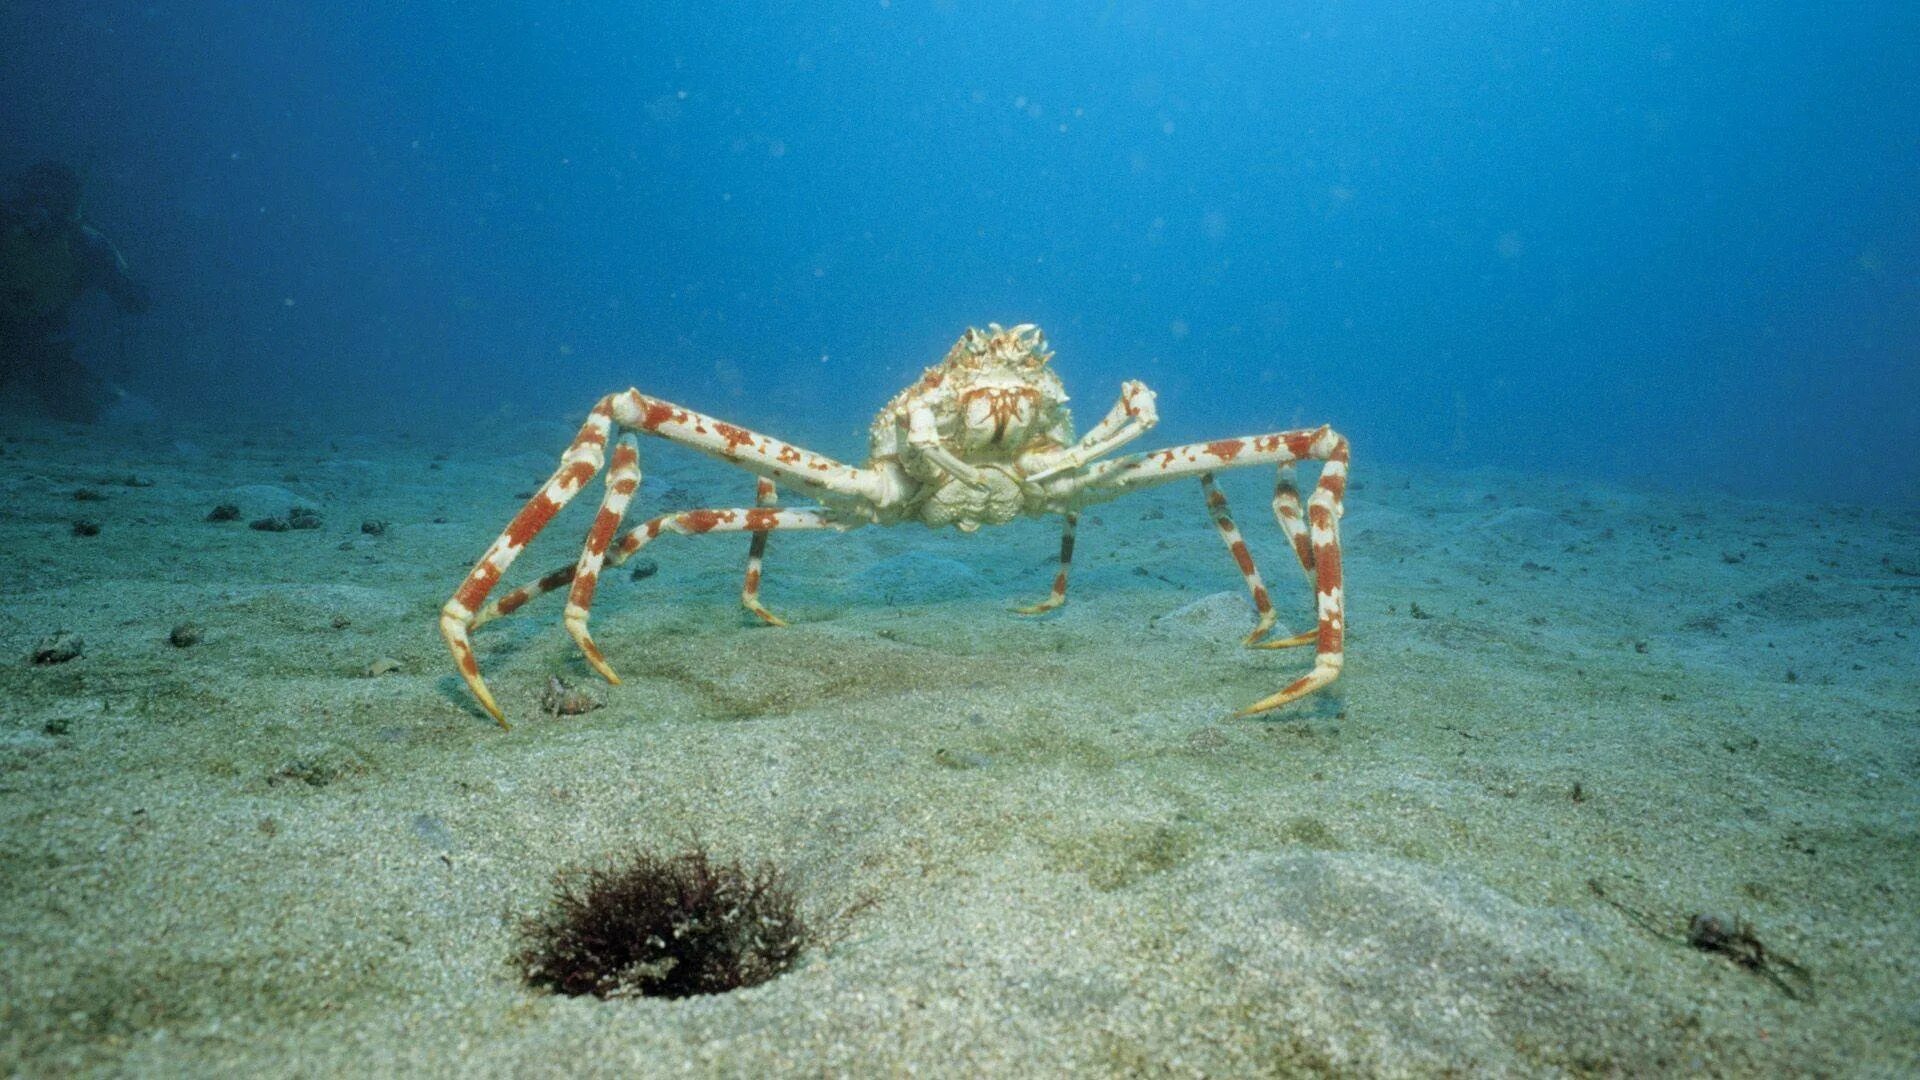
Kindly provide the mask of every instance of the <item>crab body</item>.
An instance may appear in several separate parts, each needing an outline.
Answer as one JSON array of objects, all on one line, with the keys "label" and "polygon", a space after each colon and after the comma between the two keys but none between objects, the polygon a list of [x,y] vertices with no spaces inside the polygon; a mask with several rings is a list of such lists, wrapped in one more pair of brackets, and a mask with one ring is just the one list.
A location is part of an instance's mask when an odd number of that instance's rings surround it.
[{"label": "crab body", "polygon": [[[892,520],[916,519],[932,527],[951,526],[970,532],[983,525],[1002,524],[1018,516],[1058,512],[1042,491],[1021,483],[1022,468],[1072,442],[1073,432],[1063,384],[1046,363],[1052,357],[1036,327],[1020,325],[1007,332],[994,325],[991,334],[970,328],[940,364],[927,368],[921,378],[895,396],[877,415],[871,428],[869,468],[898,474],[902,488],[890,508]],[[947,454],[975,471],[972,477],[953,470]]]},{"label": "crab body", "polygon": [[[776,530],[836,530],[913,522],[970,532],[1022,516],[1057,515],[1063,519],[1060,566],[1048,598],[1016,611],[1035,615],[1063,605],[1078,513],[1088,506],[1183,477],[1199,479],[1213,521],[1249,588],[1258,621],[1244,643],[1258,648],[1317,647],[1313,671],[1241,711],[1243,715],[1273,710],[1332,683],[1343,667],[1344,599],[1338,530],[1348,462],[1347,441],[1327,427],[1197,443],[1122,457],[1108,456],[1157,424],[1154,394],[1142,383],[1128,380],[1105,418],[1077,438],[1062,382],[1049,366],[1052,355],[1036,326],[967,330],[942,360],[885,405],[872,423],[869,460],[858,468],[632,390],[600,399],[552,476],[497,538],[442,609],[440,628],[475,698],[504,726],[504,714],[481,678],[468,633],[547,592],[568,588],[565,624],[589,662],[612,683],[620,682],[586,629],[590,607],[603,564],[618,565],[662,534],[751,533],[742,598],[743,606],[770,625],[784,625],[758,599],[767,537]],[[1305,633],[1268,640],[1277,619],[1268,591],[1211,475],[1219,469],[1261,464],[1278,468],[1272,509],[1316,595],[1317,627]],[[758,476],[754,506],[662,514],[620,534],[621,519],[641,480],[636,434],[664,438],[732,463]],[[526,545],[604,465],[607,489],[578,561],[489,601],[503,574]],[[1301,459],[1323,464],[1314,496],[1303,506],[1291,473]],[[777,484],[806,491],[819,505],[789,508],[778,504]]]}]

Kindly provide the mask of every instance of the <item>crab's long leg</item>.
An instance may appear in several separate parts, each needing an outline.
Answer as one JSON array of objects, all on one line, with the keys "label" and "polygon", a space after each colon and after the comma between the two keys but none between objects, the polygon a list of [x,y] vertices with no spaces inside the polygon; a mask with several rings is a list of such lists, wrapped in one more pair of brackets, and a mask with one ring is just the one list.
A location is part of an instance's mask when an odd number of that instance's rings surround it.
[{"label": "crab's long leg", "polygon": [[[773,509],[757,507],[751,509],[697,510],[657,517],[633,527],[607,549],[605,563],[617,568],[663,532],[692,536],[708,532],[752,532],[759,534],[779,529],[821,529],[846,530],[860,523],[833,518],[823,509]],[[532,600],[569,585],[574,580],[577,564],[556,568],[536,581],[503,595],[482,609],[473,619],[474,627],[510,614]]]},{"label": "crab's long leg", "polygon": [[533,599],[569,585],[573,579],[578,564],[569,564],[549,572],[530,584],[521,586],[490,601],[475,614],[468,629],[476,629],[500,617],[511,614]]},{"label": "crab's long leg", "polygon": [[[1344,664],[1344,591],[1338,525],[1342,512],[1350,454],[1348,440],[1328,427],[1184,445],[1090,466],[1068,484],[1049,486],[1055,498],[1080,508],[1182,477],[1213,472],[1226,468],[1265,464],[1287,466],[1302,460],[1318,460],[1324,463],[1306,514],[1307,552],[1301,563],[1311,568],[1318,619],[1314,637],[1316,656],[1314,669],[1285,688],[1239,711],[1242,716],[1270,711],[1297,700],[1334,682]],[[1277,491],[1275,513],[1283,528],[1297,535],[1286,519],[1285,494]],[[1285,645],[1286,641],[1261,644]]]},{"label": "crab's long leg", "polygon": [[623,427],[683,445],[800,490],[834,496],[868,507],[883,507],[901,495],[890,488],[883,472],[851,466],[776,439],[640,393],[636,388],[613,396],[613,418]]},{"label": "crab's long leg", "polygon": [[[750,509],[690,509],[684,513],[668,513],[629,530],[612,553],[612,563],[619,566],[663,532],[677,532],[682,536],[698,536],[704,532],[755,532],[760,535],[781,528],[848,528],[817,509],[771,509],[767,506]],[[574,577],[574,589],[566,604],[566,626],[588,656],[588,663],[616,687],[621,683],[588,636],[588,607],[580,602],[580,582],[590,578]],[[582,557],[582,570],[587,558]],[[589,585],[588,599],[593,591]]]},{"label": "crab's long leg", "polygon": [[1252,715],[1278,708],[1327,686],[1337,679],[1344,664],[1344,591],[1338,519],[1342,516],[1350,451],[1347,440],[1325,427],[1307,448],[1325,463],[1306,511],[1314,568],[1317,616],[1315,668],[1285,688],[1239,711],[1240,716]]},{"label": "crab's long leg", "polygon": [[1277,619],[1268,591],[1242,535],[1231,518],[1226,497],[1215,485],[1211,472],[1200,474],[1199,481],[1205,495],[1206,503],[1215,526],[1247,584],[1259,619],[1256,626],[1242,642],[1250,646],[1260,642],[1271,630]]},{"label": "crab's long leg", "polygon": [[[600,400],[549,482],[520,511],[443,608],[439,625],[465,681],[477,700],[503,727],[507,726],[499,706],[481,678],[469,638],[473,627],[519,608],[533,597],[571,583],[581,586],[569,614],[569,628],[592,661],[598,654],[584,628],[592,589],[603,556],[617,565],[663,527],[677,532],[760,531],[775,527],[847,527],[875,517],[908,494],[895,469],[852,467],[792,445],[640,393],[632,388]],[[518,554],[602,465],[609,436],[615,427],[672,441],[742,467],[759,476],[782,481],[856,508],[849,517],[828,523],[824,512],[782,511],[762,507],[749,511],[696,511],[650,522],[652,534],[627,533],[615,549],[606,546],[630,492],[610,493],[601,512],[613,512],[613,523],[602,528],[599,522],[580,561],[487,604],[487,598]],[[737,515],[740,523],[700,527],[711,516]],[[611,677],[602,660],[595,665]]]},{"label": "crab's long leg", "polygon": [[1295,481],[1295,469],[1291,464],[1279,467],[1272,504],[1272,508],[1277,522],[1288,537],[1293,547],[1298,561],[1312,583],[1314,566],[1310,532],[1303,518],[1301,500]]},{"label": "crab's long leg", "polygon": [[[1294,466],[1287,465],[1279,467],[1272,504],[1275,519],[1288,537],[1297,559],[1305,572],[1310,586],[1314,584],[1314,562],[1309,530],[1303,518],[1300,497],[1294,478]],[[1247,642],[1251,647],[1263,649],[1278,649],[1296,647],[1314,643],[1318,635],[1317,629],[1282,638]]]},{"label": "crab's long leg", "polygon": [[1069,571],[1075,544],[1075,535],[1078,517],[1077,513],[1069,512],[1065,514],[1060,548],[1059,565],[1049,596],[1036,604],[1014,608],[1015,612],[1024,615],[1037,615],[1057,608],[1065,604]]},{"label": "crab's long leg", "polygon": [[[878,510],[898,496],[881,471],[851,467],[808,450],[639,393],[635,388],[610,397],[613,420],[625,428],[686,446],[739,466],[768,479],[781,480],[807,490],[833,495]],[[512,590],[473,612],[466,623],[469,630],[515,611],[533,599],[572,583],[575,566],[557,568],[534,582]],[[608,558],[617,567],[633,552],[613,548]]]},{"label": "crab's long leg", "polygon": [[[741,596],[743,606],[768,624],[776,627],[787,625],[784,621],[769,611],[760,601],[758,597],[762,576],[762,562],[767,543],[768,531],[753,532]],[[777,496],[775,485],[772,480],[762,477],[758,480],[756,492],[756,506],[762,508],[774,506]]]},{"label": "crab's long leg", "polygon": [[551,477],[528,501],[488,549],[442,609],[439,626],[465,682],[476,699],[503,728],[508,727],[503,714],[481,677],[469,637],[469,629],[476,621],[476,613],[500,579],[527,544],[565,506],[601,466],[612,423],[613,397],[609,396],[596,403]]},{"label": "crab's long leg", "polygon": [[629,438],[621,439],[616,447],[606,478],[606,492],[575,567],[564,616],[564,625],[590,664],[610,683],[618,685],[620,681],[591,637],[588,628],[591,606],[601,566],[629,502],[641,479],[637,450]]},{"label": "crab's long leg", "polygon": [[763,533],[778,530],[825,530],[844,531],[857,526],[860,522],[839,519],[823,508],[791,509],[755,507],[724,509],[700,509],[658,516],[639,525],[624,534],[609,555],[609,561],[617,567],[665,532],[685,536],[745,532]]}]

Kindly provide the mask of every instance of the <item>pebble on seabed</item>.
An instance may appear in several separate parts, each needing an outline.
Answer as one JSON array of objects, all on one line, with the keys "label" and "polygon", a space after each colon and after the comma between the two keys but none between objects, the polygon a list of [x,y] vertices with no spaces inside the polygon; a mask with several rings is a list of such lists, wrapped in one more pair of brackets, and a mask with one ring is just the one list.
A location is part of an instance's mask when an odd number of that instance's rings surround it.
[{"label": "pebble on seabed", "polygon": [[61,629],[38,642],[30,656],[31,663],[38,665],[48,665],[68,662],[81,656],[84,649],[84,639],[79,635],[65,629]]}]

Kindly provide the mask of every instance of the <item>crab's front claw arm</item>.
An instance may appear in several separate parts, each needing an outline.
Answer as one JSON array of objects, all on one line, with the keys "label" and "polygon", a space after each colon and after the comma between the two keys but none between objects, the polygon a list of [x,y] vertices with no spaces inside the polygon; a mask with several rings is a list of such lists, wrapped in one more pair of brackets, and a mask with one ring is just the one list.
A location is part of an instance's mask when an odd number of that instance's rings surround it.
[{"label": "crab's front claw arm", "polygon": [[940,440],[934,415],[926,406],[915,406],[909,413],[908,443],[930,461],[963,484],[975,489],[985,489],[986,481],[980,470],[957,457]]},{"label": "crab's front claw arm", "polygon": [[1052,461],[1028,474],[1028,481],[1039,483],[1051,477],[1074,470],[1123,446],[1151,430],[1158,422],[1155,392],[1138,380],[1130,380],[1122,384],[1120,398],[1102,421],[1084,435],[1081,440]]}]

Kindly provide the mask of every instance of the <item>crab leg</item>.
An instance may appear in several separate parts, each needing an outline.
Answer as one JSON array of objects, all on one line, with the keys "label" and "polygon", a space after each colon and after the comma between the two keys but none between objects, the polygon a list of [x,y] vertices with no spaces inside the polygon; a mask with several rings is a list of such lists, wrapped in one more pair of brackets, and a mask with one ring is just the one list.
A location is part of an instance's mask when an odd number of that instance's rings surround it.
[{"label": "crab leg", "polygon": [[765,435],[642,394],[635,388],[612,397],[613,417],[622,427],[663,438],[731,463],[758,475],[794,484],[804,489],[873,505],[886,505],[891,494],[879,474],[872,470],[856,468]]},{"label": "crab leg", "polygon": [[439,626],[464,680],[473,695],[504,729],[507,725],[502,712],[482,679],[472,650],[468,632],[481,605],[519,554],[600,468],[613,419],[613,399],[611,395],[597,402],[546,484],[533,495],[483,555],[442,609]]},{"label": "crab leg", "polygon": [[[607,548],[607,565],[614,567],[626,562],[662,532],[753,532],[757,539],[771,529],[755,526],[698,528],[708,516],[732,513],[758,514],[765,507],[756,507],[750,511],[733,511],[729,509],[690,509],[684,513],[668,513],[623,532],[618,541]],[[571,584],[579,568],[578,563],[556,569],[501,596],[475,613],[470,626],[483,626],[504,615],[512,615],[527,603]],[[851,528],[859,524],[833,520],[825,525],[807,525],[782,519],[773,526],[779,528]],[[780,511],[781,515],[796,513],[827,519],[825,509],[804,509],[800,511]],[[675,525],[673,519],[688,519]],[[650,527],[654,536],[646,534]]]},{"label": "crab leg", "polygon": [[[742,605],[771,626],[786,626],[785,622],[765,608],[758,598],[759,589],[762,578],[762,562],[767,542],[768,531],[755,531],[752,536],[741,596]],[[776,500],[776,489],[773,481],[764,477],[758,480],[756,492],[756,506],[763,508],[773,506]]]},{"label": "crab leg", "polygon": [[[632,528],[606,549],[605,564],[618,567],[663,532],[689,535],[745,531],[760,534],[778,529],[830,529],[842,531],[854,527],[859,523],[832,519],[824,509],[756,509],[696,510],[657,517]],[[573,583],[578,565],[560,567],[529,584],[502,595],[477,613],[471,625],[476,627],[516,611],[530,601]]]},{"label": "crab leg", "polygon": [[[625,534],[611,556],[611,561],[617,566],[664,532],[686,535],[747,531],[762,534],[777,528],[796,529],[830,529],[844,527],[819,510],[746,509],[696,510],[654,518]],[[576,572],[567,610],[567,626],[589,661],[610,683],[617,685],[621,682],[587,635],[586,627],[592,592],[592,578],[579,576],[587,568],[588,556],[583,555],[581,566]],[[600,523],[596,522],[594,537],[598,537]]]},{"label": "crab leg", "polygon": [[[1248,647],[1270,649],[1295,647],[1311,643],[1316,639],[1317,631],[1309,631],[1281,639],[1264,640],[1277,620],[1268,592],[1242,536],[1229,514],[1226,497],[1213,484],[1211,473],[1202,473],[1200,479],[1213,520],[1235,562],[1245,577],[1259,618],[1257,625],[1242,642]],[[1291,534],[1296,526],[1304,538],[1304,526],[1298,526],[1298,493],[1292,489],[1290,468],[1282,470],[1281,489],[1293,492],[1295,521],[1291,526],[1281,510],[1281,496],[1277,491],[1275,499],[1275,513],[1283,528]],[[1311,550],[1304,553],[1310,571]]]},{"label": "crab leg", "polygon": [[[607,546],[639,477],[637,451],[626,445],[619,455],[624,465],[620,477],[608,476],[609,490],[580,560],[487,604],[487,599],[520,552],[604,464],[606,444],[615,429],[667,439],[737,465],[765,478],[786,480],[801,487],[875,512],[902,497],[898,481],[890,472],[852,467],[789,444],[631,390],[604,397],[595,405],[552,477],[510,522],[443,607],[439,626],[467,686],[486,711],[507,728],[504,716],[480,674],[469,636],[474,627],[513,611],[538,595],[572,584],[577,585],[568,612],[568,628],[596,668],[615,679],[585,629],[593,588],[604,559],[617,565],[645,542],[629,531],[615,548]],[[780,511],[758,508],[751,511],[696,511],[648,523],[656,534],[667,520],[675,532],[700,532],[701,515],[746,515],[737,527],[717,526],[720,531],[763,531],[775,527],[849,527],[849,523],[801,524],[810,521],[826,522],[825,511]]]},{"label": "crab leg", "polygon": [[587,624],[601,566],[629,502],[641,479],[637,449],[627,437],[618,442],[606,478],[606,492],[575,567],[564,616],[564,625],[592,667],[616,686],[620,681],[591,637]]},{"label": "crab leg", "polygon": [[[1339,676],[1344,660],[1344,592],[1338,526],[1343,506],[1350,453],[1347,439],[1327,427],[1178,446],[1093,466],[1063,488],[1053,488],[1055,496],[1079,508],[1190,475],[1211,473],[1223,468],[1265,464],[1287,466],[1304,459],[1324,462],[1316,488],[1307,506],[1305,566],[1309,566],[1315,590],[1318,620],[1314,636],[1316,655],[1314,669],[1281,690],[1239,711],[1243,717],[1276,709],[1327,686]],[[1288,524],[1285,490],[1276,490],[1275,514],[1301,551],[1297,524]],[[1261,645],[1279,647],[1293,642],[1289,639]],[[1291,489],[1291,482],[1283,478],[1284,488]]]},{"label": "crab leg", "polygon": [[[618,566],[664,532],[685,535],[746,531],[761,535],[776,529],[846,529],[853,526],[831,518],[825,510],[761,509],[703,509],[656,517],[624,533],[617,543],[610,543],[611,535],[640,477],[633,447],[623,443],[616,451],[608,492],[579,563],[558,569],[500,598],[472,619],[473,626],[513,612],[532,599],[572,583],[565,618],[566,627],[593,668],[615,686],[621,682],[589,634],[587,626],[597,576],[603,562]],[[503,727],[507,726],[490,694],[480,699]],[[477,668],[468,683],[471,687],[478,679]],[[475,697],[485,693],[484,683],[480,683]]]},{"label": "crab leg", "polygon": [[1241,533],[1231,518],[1226,497],[1215,487],[1212,472],[1200,474],[1199,480],[1214,524],[1246,582],[1258,615],[1258,623],[1242,642],[1251,647],[1263,640],[1278,620],[1267,589]]},{"label": "crab leg", "polygon": [[1286,464],[1278,470],[1272,507],[1276,520],[1291,541],[1298,561],[1312,583],[1314,570],[1313,554],[1309,530],[1303,519],[1301,499],[1295,481],[1295,468]]},{"label": "crab leg", "polygon": [[1016,613],[1026,615],[1037,615],[1057,608],[1065,603],[1069,571],[1075,544],[1075,535],[1078,513],[1069,512],[1065,514],[1060,549],[1059,566],[1049,596],[1036,604],[1014,608]]}]

